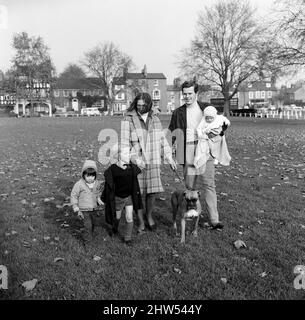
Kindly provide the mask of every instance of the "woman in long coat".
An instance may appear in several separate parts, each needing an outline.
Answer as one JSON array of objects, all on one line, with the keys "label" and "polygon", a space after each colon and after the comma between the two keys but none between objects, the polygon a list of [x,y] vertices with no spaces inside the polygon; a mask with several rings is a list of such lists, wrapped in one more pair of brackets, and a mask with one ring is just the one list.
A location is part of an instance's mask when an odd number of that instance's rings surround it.
[{"label": "woman in long coat", "polygon": [[[122,122],[121,131],[121,156],[129,159],[141,169],[141,173],[138,177],[142,198],[145,203],[147,221],[149,230],[154,230],[156,227],[152,214],[154,209],[156,194],[164,191],[161,180],[160,173],[161,155],[163,154],[166,161],[170,164],[173,169],[177,169],[176,164],[172,157],[172,151],[165,137],[160,119],[154,113],[152,109],[152,101],[151,96],[147,93],[139,93],[131,104]],[[138,211],[138,217],[139,221],[138,232],[144,231],[145,227],[143,216],[143,209]]]}]

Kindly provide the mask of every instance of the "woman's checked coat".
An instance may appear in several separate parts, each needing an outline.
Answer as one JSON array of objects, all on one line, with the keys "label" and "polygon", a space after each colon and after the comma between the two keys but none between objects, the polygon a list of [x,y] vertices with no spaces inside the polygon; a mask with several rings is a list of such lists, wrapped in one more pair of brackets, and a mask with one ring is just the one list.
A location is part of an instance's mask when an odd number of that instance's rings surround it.
[{"label": "woman's checked coat", "polygon": [[158,117],[151,110],[149,113],[145,124],[141,116],[134,110],[133,111],[127,112],[121,126],[121,150],[122,156],[128,158],[140,168],[143,172],[138,177],[141,193],[145,191],[148,193],[164,192],[160,175],[160,166],[162,162],[162,158],[166,160],[172,159],[172,150],[165,137],[162,125]]}]

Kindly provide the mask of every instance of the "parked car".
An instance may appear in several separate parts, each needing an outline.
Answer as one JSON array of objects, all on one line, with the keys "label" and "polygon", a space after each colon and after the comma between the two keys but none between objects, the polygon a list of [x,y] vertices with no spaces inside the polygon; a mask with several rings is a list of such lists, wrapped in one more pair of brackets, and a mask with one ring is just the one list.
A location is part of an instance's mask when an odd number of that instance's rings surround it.
[{"label": "parked car", "polygon": [[274,111],[275,109],[276,111],[276,106],[272,105],[271,104],[268,108],[268,110]]},{"label": "parked car", "polygon": [[11,112],[10,110],[8,114],[10,118],[11,117],[15,117],[18,118],[19,117],[17,113],[15,113],[12,109]]},{"label": "parked car", "polygon": [[67,111],[65,114],[66,117],[70,117],[77,116],[77,113],[73,111]]},{"label": "parked car", "polygon": [[113,116],[124,116],[125,112],[123,111],[117,111],[113,113]]},{"label": "parked car", "polygon": [[295,106],[291,108],[293,109],[291,110],[301,111],[302,109],[303,108],[299,106]]},{"label": "parked car", "polygon": [[81,115],[92,116],[97,116],[101,115],[101,114],[98,108],[96,107],[93,107],[89,108],[85,108],[81,109]]},{"label": "parked car", "polygon": [[257,108],[257,116],[263,118],[261,117],[266,117],[266,115],[268,111],[268,109],[264,107],[260,108]]}]

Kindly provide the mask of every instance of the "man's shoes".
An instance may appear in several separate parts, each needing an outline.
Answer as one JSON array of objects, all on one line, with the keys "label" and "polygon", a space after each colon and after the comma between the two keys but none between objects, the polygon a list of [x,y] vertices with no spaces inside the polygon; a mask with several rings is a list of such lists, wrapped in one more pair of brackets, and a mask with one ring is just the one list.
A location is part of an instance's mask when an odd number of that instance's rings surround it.
[{"label": "man's shoes", "polygon": [[140,236],[141,235],[145,233],[145,228],[138,228],[137,232]]},{"label": "man's shoes", "polygon": [[148,230],[153,232],[157,230],[157,228],[156,224],[150,225],[148,223],[147,228]]},{"label": "man's shoes", "polygon": [[124,240],[124,244],[130,247],[131,245],[132,247],[132,240]]},{"label": "man's shoes", "polygon": [[210,222],[205,222],[204,225],[205,228],[207,228],[215,230],[220,230],[224,228],[224,225],[220,222],[214,224],[208,223]]},{"label": "man's shoes", "polygon": [[212,229],[216,230],[220,230],[223,229],[224,225],[222,223],[218,222],[218,223],[212,225]]},{"label": "man's shoes", "polygon": [[118,234],[118,229],[114,227],[111,229],[111,230],[113,234],[114,235]]},{"label": "man's shoes", "polygon": [[206,228],[212,228],[212,225],[208,222],[204,222],[203,227]]}]

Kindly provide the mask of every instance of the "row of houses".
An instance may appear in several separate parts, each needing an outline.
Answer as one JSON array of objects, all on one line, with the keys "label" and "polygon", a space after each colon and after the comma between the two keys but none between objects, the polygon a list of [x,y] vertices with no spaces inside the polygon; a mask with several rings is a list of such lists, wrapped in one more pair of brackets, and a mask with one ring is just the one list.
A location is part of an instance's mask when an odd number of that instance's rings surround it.
[{"label": "row of houses", "polygon": [[[107,102],[105,92],[97,78],[72,79],[62,79],[58,78],[53,84],[35,82],[25,88],[21,93],[15,94],[9,94],[0,89],[0,107],[3,106],[13,105],[16,113],[24,115],[28,113],[34,115],[41,113],[52,115],[55,112],[63,112],[72,111],[80,114],[82,109],[88,107],[97,107],[101,110],[107,110]],[[151,94],[153,102],[153,107],[156,111],[164,113],[170,113],[176,108],[183,104],[183,99],[181,89],[181,80],[177,77],[172,84],[167,84],[167,79],[163,73],[148,73],[145,65],[141,72],[137,73],[131,73],[126,69],[121,77],[117,77],[113,79],[113,83],[115,95],[113,109],[113,113],[124,113],[127,109],[134,98],[139,92],[147,92]],[[269,79],[263,81],[247,82],[240,86],[238,91],[231,101],[231,109],[244,108],[245,106],[258,108],[281,103],[295,103],[296,101],[305,104],[305,85],[301,83],[291,88],[283,87],[279,90],[276,87]],[[199,101],[208,102],[216,106],[222,106],[223,102],[223,98],[219,90],[210,86],[200,86],[199,91]]]},{"label": "row of houses", "polygon": [[[136,95],[140,92],[148,92],[152,96],[153,104],[153,108],[163,113],[171,113],[176,108],[183,104],[183,98],[181,90],[181,80],[178,78],[174,79],[173,84],[167,84],[167,79],[163,73],[148,73],[145,65],[141,73],[134,73],[124,72],[123,77],[114,78],[113,84],[114,86],[115,96],[113,109],[114,113],[120,113],[125,112]],[[82,100],[80,93],[84,96],[89,95],[97,97],[92,106],[100,107],[104,108],[106,103],[103,90],[98,88],[98,80],[87,78],[76,80],[64,80],[57,83],[54,89],[54,104],[57,110],[72,110],[78,112],[86,106],[86,101]],[[243,108],[244,106],[255,107],[266,106],[274,103],[279,91],[271,81],[258,81],[260,82],[247,83],[243,85],[231,101],[231,109]],[[208,102],[216,106],[223,106],[223,98],[218,89],[207,85],[199,87],[199,101]]]}]

